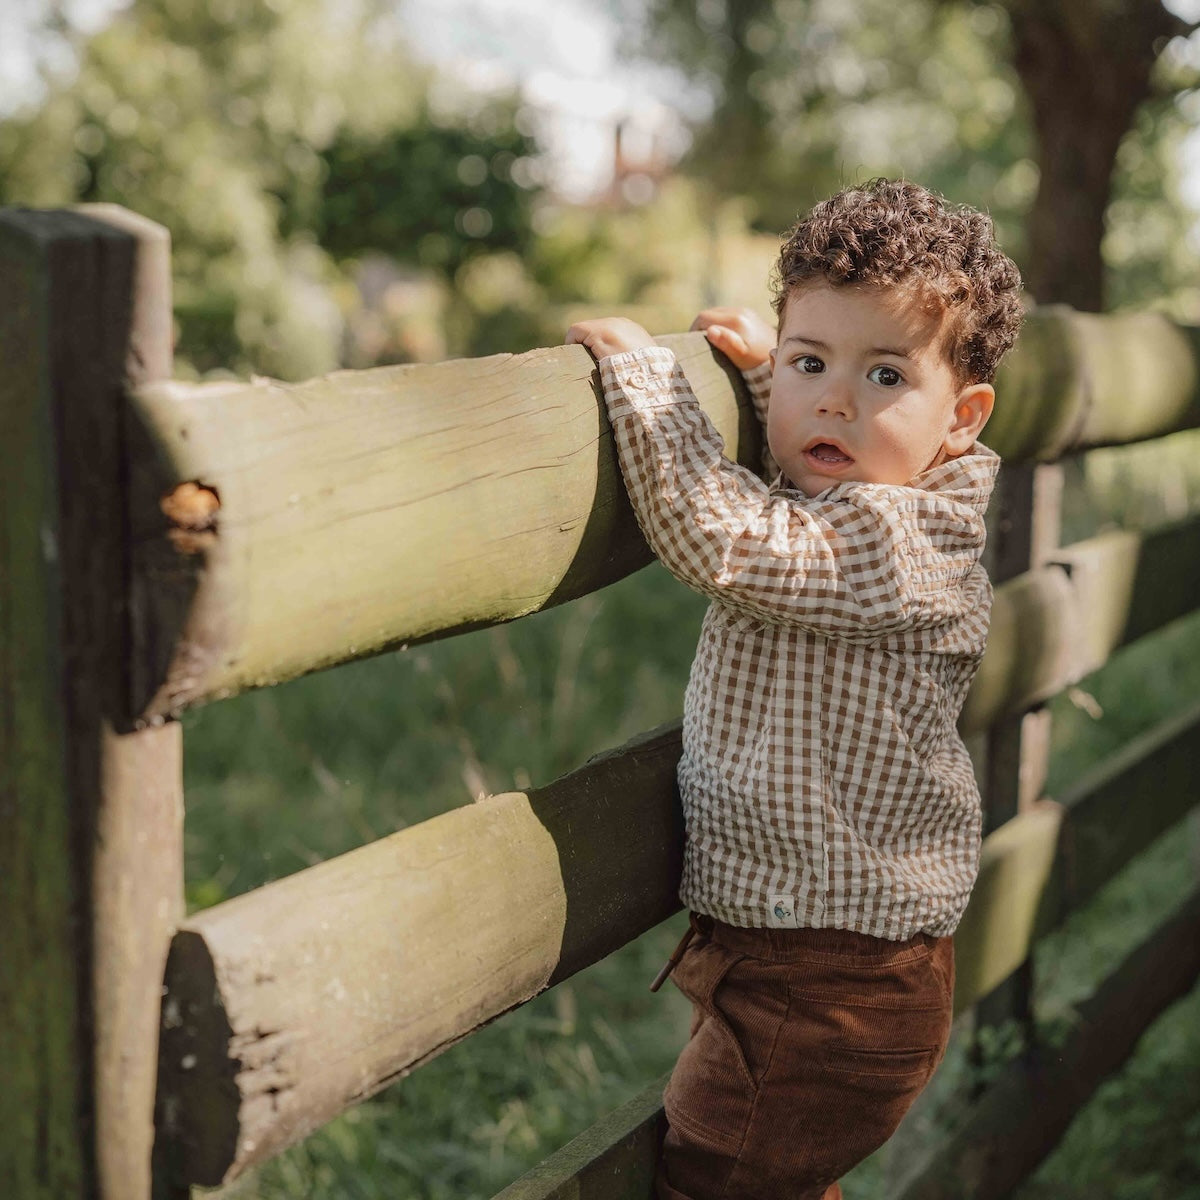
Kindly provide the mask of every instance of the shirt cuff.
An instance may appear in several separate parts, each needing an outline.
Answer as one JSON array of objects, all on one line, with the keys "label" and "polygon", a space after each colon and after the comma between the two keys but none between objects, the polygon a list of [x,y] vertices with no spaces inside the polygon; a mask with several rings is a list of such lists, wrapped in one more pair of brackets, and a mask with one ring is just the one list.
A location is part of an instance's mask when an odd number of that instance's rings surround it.
[{"label": "shirt cuff", "polygon": [[671,406],[676,402],[677,394],[673,382],[676,371],[676,355],[671,349],[659,346],[648,346],[600,359],[599,368],[610,420],[638,411]]},{"label": "shirt cuff", "polygon": [[772,367],[769,359],[753,367],[742,371],[743,379],[751,391],[769,392],[772,375]]}]

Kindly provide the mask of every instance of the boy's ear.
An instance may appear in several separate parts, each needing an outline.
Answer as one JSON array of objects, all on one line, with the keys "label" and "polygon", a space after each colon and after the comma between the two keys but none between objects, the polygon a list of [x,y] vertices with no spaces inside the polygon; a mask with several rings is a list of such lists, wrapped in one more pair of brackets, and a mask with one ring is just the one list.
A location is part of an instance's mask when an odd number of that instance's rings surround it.
[{"label": "boy's ear", "polygon": [[986,424],[993,410],[995,395],[993,385],[985,383],[967,384],[957,395],[952,421],[943,446],[950,456],[960,455],[968,451]]},{"label": "boy's ear", "polygon": [[777,349],[774,347],[769,350],[769,361],[772,373],[774,373],[777,353]]}]

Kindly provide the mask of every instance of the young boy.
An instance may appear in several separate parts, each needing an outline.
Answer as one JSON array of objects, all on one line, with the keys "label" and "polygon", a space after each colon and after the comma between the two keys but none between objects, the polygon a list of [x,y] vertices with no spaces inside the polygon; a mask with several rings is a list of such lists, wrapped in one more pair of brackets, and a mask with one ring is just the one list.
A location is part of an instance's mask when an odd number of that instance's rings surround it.
[{"label": "young boy", "polygon": [[671,354],[633,322],[616,318],[578,323],[567,334],[597,358],[625,481],[642,529],[661,560],[678,578],[712,597],[687,689],[679,781],[688,833],[681,889],[695,935],[674,969],[675,981],[696,1006],[692,1030],[664,1098],[669,1122],[657,1192],[670,1200],[828,1200],[841,1196],[837,1178],[888,1139],[944,1053],[952,1014],[954,932],[977,874],[981,821],[979,795],[955,722],[985,642],[992,590],[982,567],[984,514],[999,463],[977,440],[993,406],[992,377],[1020,327],[1019,273],[994,244],[990,219],[905,182],[876,181],[825,200],[783,242],[776,283],[777,334],[747,311],[709,310],[694,324],[743,371],[767,433],[767,483],[730,461]]}]

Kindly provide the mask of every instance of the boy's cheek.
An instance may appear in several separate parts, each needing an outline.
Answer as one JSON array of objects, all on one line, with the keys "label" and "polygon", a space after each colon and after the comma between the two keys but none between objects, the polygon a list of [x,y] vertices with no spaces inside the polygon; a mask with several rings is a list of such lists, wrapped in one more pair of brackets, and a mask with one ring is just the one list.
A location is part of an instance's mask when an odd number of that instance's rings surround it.
[{"label": "boy's cheek", "polygon": [[795,470],[795,464],[791,463],[789,456],[786,449],[788,442],[784,439],[774,439],[768,430],[766,441],[772,457],[778,468],[786,475],[793,486],[800,489],[800,483],[795,477],[799,472]]},{"label": "boy's cheek", "polygon": [[768,446],[777,461],[781,461],[780,456],[794,439],[795,433],[794,422],[787,420],[785,403],[775,404],[773,395],[768,404],[766,427],[766,437]]}]

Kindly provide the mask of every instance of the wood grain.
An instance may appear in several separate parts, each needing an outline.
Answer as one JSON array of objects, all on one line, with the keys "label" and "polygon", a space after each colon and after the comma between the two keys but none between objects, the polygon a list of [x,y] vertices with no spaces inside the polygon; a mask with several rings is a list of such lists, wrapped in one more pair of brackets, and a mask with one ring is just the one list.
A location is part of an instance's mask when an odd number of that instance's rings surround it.
[{"label": "wood grain", "polygon": [[[139,426],[132,470],[135,488],[134,685],[145,719],[158,720],[183,708],[409,642],[508,620],[603,587],[650,560],[624,495],[593,363],[580,346],[474,360],[339,373],[294,386],[276,382],[165,384],[141,390],[135,400]],[[1092,445],[1156,436],[1200,421],[1196,383],[1196,333],[1153,315],[1099,317],[1054,309],[1036,313],[998,384],[1000,396],[988,440],[1009,459],[1049,458]],[[660,339],[676,350],[704,406],[717,422],[732,457],[758,464],[760,435],[739,375],[697,333]],[[185,484],[218,502],[203,529],[173,523],[162,502]]]},{"label": "wood grain", "polygon": [[1053,461],[1069,453],[1098,446],[1136,442],[1200,424],[1200,389],[1198,383],[1200,328],[1176,324],[1158,313],[1104,314],[1078,313],[1064,306],[1046,306],[1030,312],[1016,346],[1002,364],[996,380],[997,402],[985,438],[1006,460]]},{"label": "wood grain", "polygon": [[[251,384],[161,385],[138,394],[142,433],[136,484],[143,499],[135,528],[137,585],[135,682],[146,717],[153,720],[197,702],[280,680],[395,645],[512,619],[571,599],[614,581],[651,561],[620,480],[594,363],[582,346],[566,346],[519,355],[337,374],[296,386],[261,380]],[[701,334],[663,339],[676,347],[700,398],[736,456],[749,464],[760,460],[760,434],[739,375],[718,359]],[[163,510],[162,500],[187,482],[209,491],[220,502],[209,526],[188,536]]]}]

